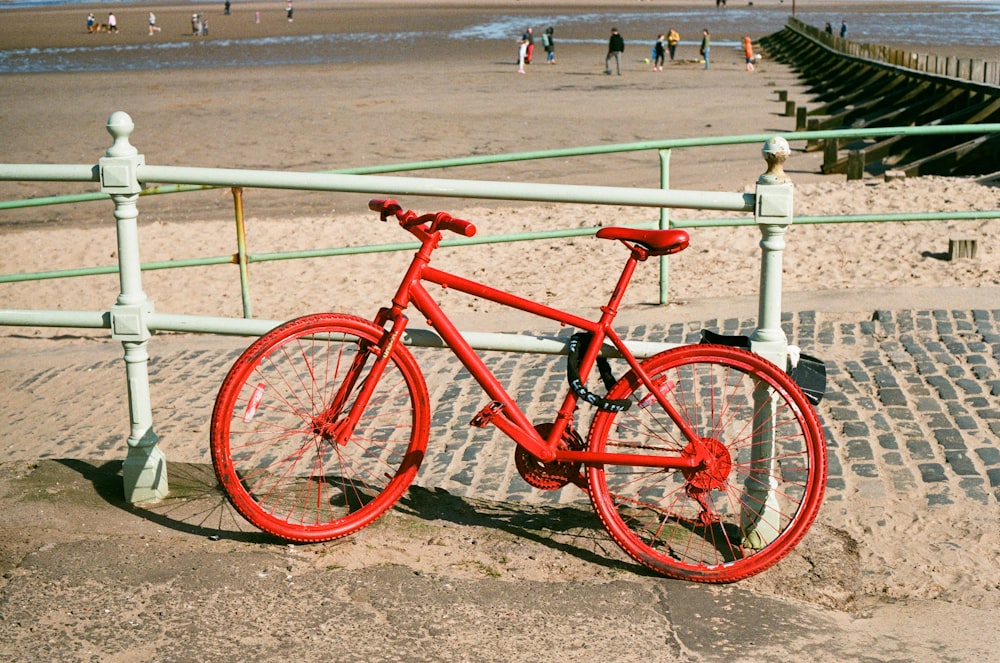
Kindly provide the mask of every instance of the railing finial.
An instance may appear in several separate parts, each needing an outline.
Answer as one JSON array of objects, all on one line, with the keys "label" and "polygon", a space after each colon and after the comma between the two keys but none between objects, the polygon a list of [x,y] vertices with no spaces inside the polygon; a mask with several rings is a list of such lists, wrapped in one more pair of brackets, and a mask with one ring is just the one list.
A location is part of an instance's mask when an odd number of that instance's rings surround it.
[{"label": "railing finial", "polygon": [[766,141],[761,151],[768,167],[766,172],[759,177],[758,184],[782,184],[789,183],[790,179],[783,169],[783,164],[791,153],[790,147],[786,139],[780,136],[775,136]]},{"label": "railing finial", "polygon": [[125,111],[115,111],[109,116],[106,127],[114,140],[113,144],[107,149],[106,154],[109,157],[126,157],[136,155],[138,152],[136,148],[130,144],[129,138],[135,127],[133,120]]}]

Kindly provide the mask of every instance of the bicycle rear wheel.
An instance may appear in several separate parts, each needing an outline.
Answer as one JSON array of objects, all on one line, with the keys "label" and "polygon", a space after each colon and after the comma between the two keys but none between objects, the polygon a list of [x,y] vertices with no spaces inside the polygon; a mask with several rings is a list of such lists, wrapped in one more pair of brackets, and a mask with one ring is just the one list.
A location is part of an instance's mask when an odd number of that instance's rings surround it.
[{"label": "bicycle rear wheel", "polygon": [[614,540],[636,561],[668,577],[705,582],[733,582],[762,571],[780,560],[800,541],[817,515],[825,488],[827,468],[825,442],[817,416],[803,393],[788,375],[763,358],[741,349],[714,345],[691,345],[668,350],[644,361],[642,367],[697,438],[694,442],[686,438],[656,397],[643,386],[632,370],[611,389],[608,398],[630,398],[634,405],[625,412],[600,412],[594,418],[587,446],[593,452],[701,458],[699,466],[692,469],[665,469],[623,464],[587,467],[592,504]]},{"label": "bicycle rear wheel", "polygon": [[[377,378],[369,372],[384,331],[371,322],[348,315],[316,314],[289,321],[256,340],[236,361],[221,386],[212,415],[210,441],[214,471],[228,499],[243,516],[260,529],[286,539],[307,542],[325,541],[350,534],[373,522],[398,500],[413,480],[426,451],[430,419],[427,388],[414,356],[400,343],[394,346],[384,371]],[[348,436],[343,433],[343,423],[363,385],[372,378],[378,380],[358,422]]]}]

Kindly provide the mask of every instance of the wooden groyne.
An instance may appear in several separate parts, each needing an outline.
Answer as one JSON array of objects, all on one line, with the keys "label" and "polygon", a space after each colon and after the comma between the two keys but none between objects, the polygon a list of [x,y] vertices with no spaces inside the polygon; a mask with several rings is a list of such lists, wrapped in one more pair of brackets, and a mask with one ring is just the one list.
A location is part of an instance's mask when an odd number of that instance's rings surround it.
[{"label": "wooden groyne", "polygon": [[[796,117],[797,130],[826,130],[883,127],[993,123],[1000,121],[1000,63],[923,54],[846,40],[792,18],[783,30],[760,40],[768,56],[793,68],[808,87],[807,93],[816,105],[795,108],[794,102],[787,102],[785,113]],[[823,173],[848,173],[848,177],[860,177],[865,172],[898,171],[908,176],[939,175],[1000,177],[1000,135],[988,133],[923,136],[896,136],[880,140],[810,141],[807,150],[824,150]]]}]

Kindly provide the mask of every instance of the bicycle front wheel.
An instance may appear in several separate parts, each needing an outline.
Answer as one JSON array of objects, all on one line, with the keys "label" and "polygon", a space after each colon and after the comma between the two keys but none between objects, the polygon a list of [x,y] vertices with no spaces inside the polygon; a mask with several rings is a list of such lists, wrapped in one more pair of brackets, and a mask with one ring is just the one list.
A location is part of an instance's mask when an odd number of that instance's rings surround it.
[{"label": "bicycle front wheel", "polygon": [[[626,412],[599,412],[592,423],[588,444],[589,451],[698,460],[694,468],[662,469],[635,464],[595,465],[587,468],[592,504],[612,537],[634,560],[668,577],[705,582],[733,582],[762,571],[780,560],[800,541],[817,515],[825,488],[827,465],[825,442],[816,414],[801,390],[788,375],[763,358],[741,349],[714,345],[691,345],[668,350],[644,361],[642,367],[671,408],[665,408],[631,371],[610,390],[608,398],[629,398],[633,404]],[[694,439],[684,435],[678,423],[684,423]]]},{"label": "bicycle front wheel", "polygon": [[[384,370],[377,377],[371,371],[384,330],[367,320],[340,314],[316,314],[289,321],[256,340],[236,361],[221,386],[212,416],[210,440],[214,470],[228,500],[245,518],[260,529],[286,539],[305,542],[323,541],[345,536],[373,522],[400,498],[412,481],[425,454],[430,421],[427,388],[414,357],[402,344],[394,345]],[[370,380],[377,381],[366,404],[356,405],[357,395]],[[353,430],[345,422],[354,407],[364,408]]]}]

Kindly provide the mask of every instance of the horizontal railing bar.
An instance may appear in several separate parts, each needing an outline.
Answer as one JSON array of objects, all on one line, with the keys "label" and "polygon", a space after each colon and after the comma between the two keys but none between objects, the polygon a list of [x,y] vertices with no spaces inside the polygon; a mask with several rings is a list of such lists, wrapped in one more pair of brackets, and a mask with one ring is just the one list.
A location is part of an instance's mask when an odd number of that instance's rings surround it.
[{"label": "horizontal railing bar", "polygon": [[665,190],[661,189],[484,181],[368,175],[286,172],[145,165],[137,167],[137,177],[142,182],[183,183],[196,182],[220,186],[349,192],[385,195],[407,195],[596,204],[653,207],[670,207],[753,212],[755,199],[754,194],[704,191]]},{"label": "horizontal railing bar", "polygon": [[[1000,132],[1000,124],[961,124],[912,127],[845,129],[783,133],[751,134],[741,135],[670,139],[573,148],[567,148],[467,157],[396,164],[390,167],[396,170],[419,170],[437,168],[469,166],[518,161],[585,156],[638,151],[720,146],[735,144],[765,142],[778,134],[789,141],[801,141],[832,137],[876,137],[898,135],[924,135],[966,133],[987,133]],[[333,173],[374,174],[388,172],[385,165],[323,172]]]},{"label": "horizontal railing bar", "polygon": [[[248,319],[161,313],[152,312],[146,318],[147,328],[154,332],[161,331],[256,337],[261,336],[285,321],[277,320]],[[40,311],[8,309],[0,311],[0,326],[101,328],[111,329],[111,313],[86,311]],[[478,351],[492,351],[539,354],[566,354],[567,338],[521,334],[480,332],[462,332],[462,336]],[[402,339],[404,344],[412,347],[445,348],[447,343],[432,329],[411,328],[405,332]],[[676,344],[629,341],[625,344],[636,357],[644,358],[676,346]],[[606,344],[601,354],[607,357],[621,357],[616,349]]]},{"label": "horizontal railing bar", "polygon": [[43,181],[62,181],[99,182],[99,165],[61,164],[0,164],[0,180]]},{"label": "horizontal railing bar", "polygon": [[45,310],[0,309],[0,325],[7,326],[52,327],[110,329],[110,312],[87,311]]},{"label": "horizontal railing bar", "polygon": [[[937,212],[869,214],[830,216],[794,216],[794,225],[809,225],[835,223],[864,223],[887,222],[983,220],[1000,218],[1000,210],[987,210],[985,211]],[[755,226],[754,218],[726,218],[682,219],[670,218],[671,228],[694,228],[717,227]]]},{"label": "horizontal railing bar", "polygon": [[[795,225],[807,225],[853,223],[986,220],[1000,218],[1000,210],[981,211],[902,213],[831,216],[799,216],[794,219]],[[294,259],[304,259],[380,253],[409,250],[414,250],[420,246],[415,242],[390,244],[250,254],[246,257],[248,263],[260,263]],[[594,235],[597,228],[580,228],[446,240],[441,242],[441,247],[537,240]],[[118,274],[117,265],[4,275],[0,275],[0,283],[12,283],[99,275]],[[671,218],[671,227],[687,229],[755,226],[754,218],[727,218],[681,219]],[[233,256],[211,257],[142,263],[141,269],[145,271],[233,264]],[[636,224],[622,224],[637,228],[656,228],[656,221]]]}]

